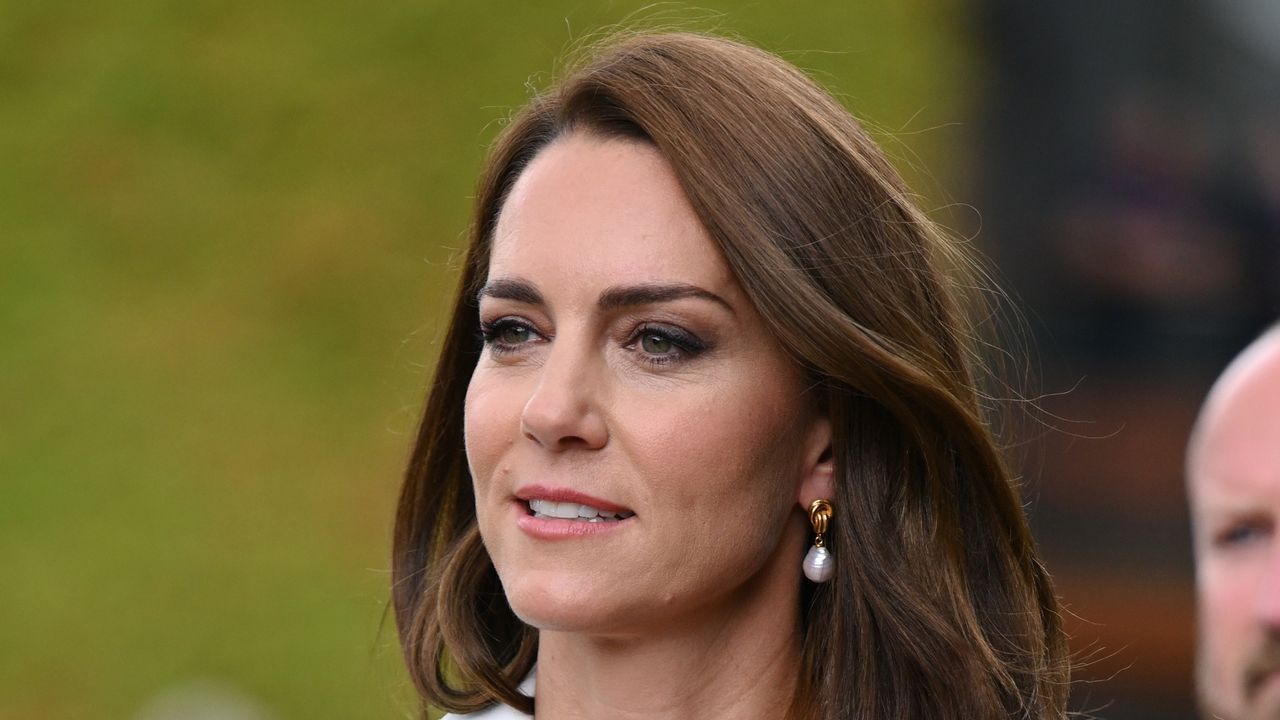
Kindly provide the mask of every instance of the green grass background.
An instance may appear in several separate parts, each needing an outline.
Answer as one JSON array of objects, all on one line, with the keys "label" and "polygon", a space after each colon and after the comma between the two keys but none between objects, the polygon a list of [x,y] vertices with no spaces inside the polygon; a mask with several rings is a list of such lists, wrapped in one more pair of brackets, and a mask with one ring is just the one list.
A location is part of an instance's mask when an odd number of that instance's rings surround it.
[{"label": "green grass background", "polygon": [[0,675],[0,718],[132,718],[155,693],[195,678],[213,678],[255,697],[278,718],[400,718],[414,713],[386,606],[390,528],[397,486],[454,277],[451,261],[462,246],[473,179],[501,119],[549,77],[557,57],[588,33],[634,15],[732,31],[809,69],[884,134],[889,150],[916,184],[935,196],[932,177],[959,178],[965,166],[961,148],[973,67],[963,36],[964,8],[946,1],[646,4],[630,2],[381,2],[6,0],[0,3]]}]

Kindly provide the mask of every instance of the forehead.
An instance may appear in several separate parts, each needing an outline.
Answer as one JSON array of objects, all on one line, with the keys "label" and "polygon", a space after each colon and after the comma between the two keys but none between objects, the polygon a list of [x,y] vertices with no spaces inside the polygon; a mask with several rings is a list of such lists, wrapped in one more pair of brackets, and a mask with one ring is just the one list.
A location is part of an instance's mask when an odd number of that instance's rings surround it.
[{"label": "forehead", "polygon": [[1194,497],[1244,496],[1254,498],[1280,498],[1280,333],[1273,333],[1244,354],[1224,375],[1212,392],[1204,410],[1191,451],[1190,470]]},{"label": "forehead", "polygon": [[530,275],[542,272],[608,284],[655,279],[692,282],[716,293],[737,285],[719,249],[700,222],[669,163],[653,146],[633,140],[603,139],[579,133],[556,140],[538,154],[517,180],[497,220],[490,259],[490,274],[509,272]]}]

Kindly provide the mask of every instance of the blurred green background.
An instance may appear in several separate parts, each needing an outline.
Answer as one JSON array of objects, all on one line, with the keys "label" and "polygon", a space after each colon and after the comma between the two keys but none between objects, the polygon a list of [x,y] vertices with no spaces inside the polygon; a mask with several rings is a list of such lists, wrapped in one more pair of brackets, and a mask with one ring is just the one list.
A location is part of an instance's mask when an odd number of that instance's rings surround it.
[{"label": "blurred green background", "polygon": [[500,120],[549,78],[557,60],[584,35],[631,17],[734,32],[809,69],[875,127],[907,175],[932,199],[959,175],[973,62],[951,2],[646,4],[637,2],[323,2],[11,1],[0,3],[0,563],[0,718],[163,718],[180,716],[206,696],[244,711],[219,717],[396,718],[414,714],[387,607],[389,533],[397,488],[465,237],[472,182]]}]

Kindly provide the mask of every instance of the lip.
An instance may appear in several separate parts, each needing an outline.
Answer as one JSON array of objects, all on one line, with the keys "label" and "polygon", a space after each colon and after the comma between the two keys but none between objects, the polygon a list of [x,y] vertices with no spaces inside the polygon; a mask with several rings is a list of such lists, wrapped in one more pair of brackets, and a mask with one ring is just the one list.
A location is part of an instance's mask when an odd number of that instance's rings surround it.
[{"label": "lip", "polygon": [[540,540],[563,540],[604,536],[621,531],[633,522],[634,517],[621,520],[594,523],[566,519],[537,517],[527,514],[527,509],[523,502],[517,501],[514,505],[518,507],[520,513],[516,520],[517,527],[527,535]]},{"label": "lip", "polygon": [[559,488],[537,485],[529,485],[519,488],[515,494],[515,498],[524,502],[534,499],[549,500],[559,502],[569,502],[592,507],[602,511],[615,513],[632,512],[630,509],[600,498],[566,488]]},{"label": "lip", "polygon": [[587,522],[559,518],[537,517],[529,514],[527,500],[538,499],[587,505],[602,511],[616,513],[631,512],[628,508],[575,490],[536,485],[529,485],[519,489],[512,504],[517,513],[516,524],[519,529],[533,538],[543,540],[562,540],[606,536],[623,530],[635,520],[635,516],[606,522]]}]

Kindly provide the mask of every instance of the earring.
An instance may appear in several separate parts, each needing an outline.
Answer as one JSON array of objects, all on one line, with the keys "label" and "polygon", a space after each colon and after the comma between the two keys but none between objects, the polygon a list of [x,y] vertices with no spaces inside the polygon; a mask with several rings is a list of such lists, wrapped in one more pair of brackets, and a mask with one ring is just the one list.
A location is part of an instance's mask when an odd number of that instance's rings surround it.
[{"label": "earring", "polygon": [[832,512],[832,504],[827,499],[817,499],[809,506],[809,519],[815,534],[814,542],[805,557],[803,563],[803,570],[806,577],[816,583],[828,582],[834,573],[834,559],[829,550],[825,547],[824,536],[828,528]]}]

